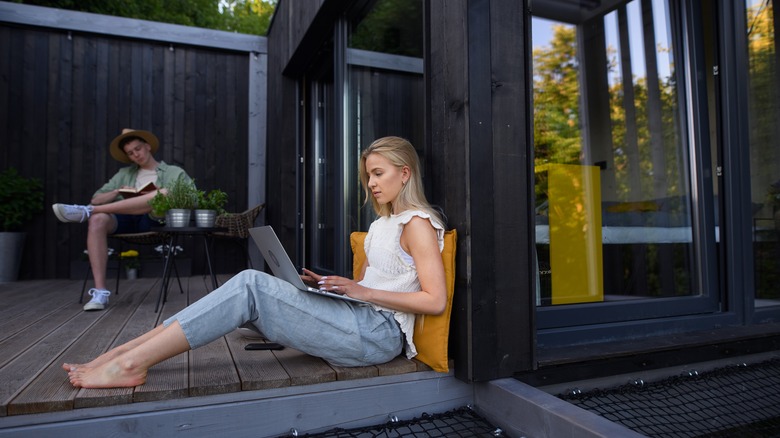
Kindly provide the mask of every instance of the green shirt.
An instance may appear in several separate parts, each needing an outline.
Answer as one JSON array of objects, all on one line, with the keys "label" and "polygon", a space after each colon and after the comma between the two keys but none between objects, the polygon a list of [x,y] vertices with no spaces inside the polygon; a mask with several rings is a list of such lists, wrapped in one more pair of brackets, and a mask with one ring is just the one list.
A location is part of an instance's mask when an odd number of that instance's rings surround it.
[{"label": "green shirt", "polygon": [[[125,186],[135,187],[136,179],[140,167],[136,165],[131,165],[122,168],[107,182],[99,189],[95,193],[93,197],[99,194],[110,192]],[[191,181],[191,179],[182,168],[174,165],[168,165],[164,162],[160,161],[156,170],[157,174],[155,185],[159,188],[169,187],[172,182],[180,178],[185,178]]]}]

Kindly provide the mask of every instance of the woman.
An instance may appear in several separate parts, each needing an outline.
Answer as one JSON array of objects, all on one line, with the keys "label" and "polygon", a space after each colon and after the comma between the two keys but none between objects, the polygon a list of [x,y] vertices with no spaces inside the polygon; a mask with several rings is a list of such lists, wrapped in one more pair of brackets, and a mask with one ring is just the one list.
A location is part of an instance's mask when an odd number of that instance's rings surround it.
[{"label": "woman", "polygon": [[413,342],[414,314],[442,314],[446,304],[445,276],[441,256],[444,230],[441,219],[425,200],[416,152],[409,142],[396,136],[375,140],[360,156],[360,179],[368,199],[379,217],[370,227],[365,243],[367,258],[360,281],[337,276],[322,276],[305,269],[302,279],[321,288],[370,302],[370,307],[298,291],[293,285],[261,272],[250,270],[243,271],[204,298],[182,310],[148,333],[111,350],[86,364],[63,364],[73,386],[89,388],[130,387],[144,384],[149,367],[175,355],[207,344],[247,322],[252,323],[270,340],[321,358],[338,366],[363,366],[387,362],[396,357],[404,347],[408,358],[417,354]]}]

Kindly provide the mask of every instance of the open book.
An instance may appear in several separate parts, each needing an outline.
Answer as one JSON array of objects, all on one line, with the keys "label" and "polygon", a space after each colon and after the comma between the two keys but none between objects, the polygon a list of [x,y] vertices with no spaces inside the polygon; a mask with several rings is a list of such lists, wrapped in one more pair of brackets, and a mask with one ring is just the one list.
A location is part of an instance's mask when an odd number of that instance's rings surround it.
[{"label": "open book", "polygon": [[118,190],[120,195],[121,195],[125,198],[130,198],[148,193],[158,189],[154,183],[150,182],[143,187],[139,189],[129,188],[121,188]]}]

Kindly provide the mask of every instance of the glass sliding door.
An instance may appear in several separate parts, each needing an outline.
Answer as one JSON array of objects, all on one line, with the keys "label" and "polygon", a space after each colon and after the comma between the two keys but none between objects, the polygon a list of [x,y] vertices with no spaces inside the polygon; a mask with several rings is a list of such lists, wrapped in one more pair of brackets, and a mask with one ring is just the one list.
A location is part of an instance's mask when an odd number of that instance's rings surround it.
[{"label": "glass sliding door", "polygon": [[303,258],[298,262],[322,274],[350,275],[351,253],[349,249],[349,232],[367,229],[375,217],[369,204],[363,208],[364,195],[358,179],[358,161],[361,151],[377,138],[390,135],[405,137],[417,147],[424,162],[424,115],[425,101],[422,54],[422,0],[360,0],[334,25],[333,40],[325,41],[300,84],[301,147],[299,172],[301,232],[298,245]]},{"label": "glass sliding door", "polygon": [[780,305],[780,215],[780,124],[777,120],[780,116],[780,71],[778,67],[778,44],[775,35],[779,18],[774,10],[776,0],[745,0],[748,62],[748,101],[751,203],[753,211],[753,248],[755,271],[755,308],[760,309]]},{"label": "glass sliding door", "polygon": [[357,180],[358,159],[361,151],[376,139],[385,136],[399,136],[407,139],[416,147],[424,170],[424,122],[425,94],[423,77],[422,0],[379,0],[350,16],[351,30],[349,35],[346,54],[347,72],[346,126],[347,136],[347,169],[354,169],[354,177],[348,181],[347,196],[349,204],[347,214],[351,230],[367,230],[375,216],[369,204],[363,205],[364,195]]},{"label": "glass sliding door", "polygon": [[305,190],[309,198],[304,210],[305,242],[307,265],[316,272],[324,274],[334,274],[334,240],[337,204],[335,200],[335,159],[336,155],[333,131],[332,109],[333,91],[332,81],[324,77],[309,84],[309,128],[307,132],[307,152],[304,160]]},{"label": "glass sliding door", "polygon": [[603,7],[555,7],[557,2],[532,1],[533,89],[536,214],[536,245],[540,268],[537,322],[540,329],[622,321],[717,311],[719,307],[716,248],[718,237],[714,206],[718,202],[713,191],[712,168],[716,163],[716,142],[709,129],[707,69],[714,61],[703,48],[714,41],[703,10],[683,11],[680,2],[661,0],[606,1]]}]

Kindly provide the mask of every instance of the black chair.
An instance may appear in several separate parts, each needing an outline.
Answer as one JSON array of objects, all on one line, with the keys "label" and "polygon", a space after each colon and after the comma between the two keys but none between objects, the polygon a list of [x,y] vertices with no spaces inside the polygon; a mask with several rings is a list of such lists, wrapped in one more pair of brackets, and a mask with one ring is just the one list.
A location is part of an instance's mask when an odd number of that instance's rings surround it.
[{"label": "black chair", "polygon": [[264,204],[260,204],[240,213],[226,213],[218,216],[215,221],[215,227],[227,229],[223,231],[213,233],[213,238],[227,239],[241,245],[250,268],[253,267],[249,256],[248,247],[249,229],[253,227],[256,219],[264,207]]}]

